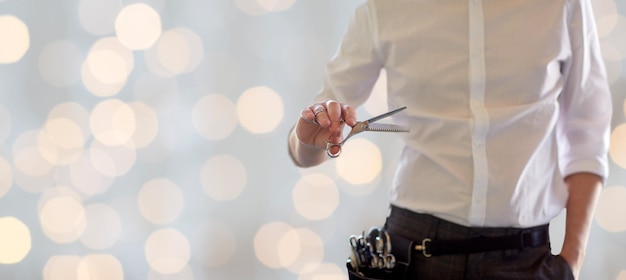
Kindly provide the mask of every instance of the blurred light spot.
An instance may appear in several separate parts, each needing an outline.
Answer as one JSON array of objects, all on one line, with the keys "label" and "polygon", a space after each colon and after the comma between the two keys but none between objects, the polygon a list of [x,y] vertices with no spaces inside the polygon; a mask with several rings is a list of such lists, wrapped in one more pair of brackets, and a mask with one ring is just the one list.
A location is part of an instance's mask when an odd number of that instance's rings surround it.
[{"label": "blurred light spot", "polygon": [[85,138],[82,134],[80,127],[71,120],[64,118],[57,118],[53,119],[49,119],[44,126],[44,130],[53,142],[60,148],[65,149],[69,149],[82,148],[85,142]]},{"label": "blurred light spot", "polygon": [[214,52],[206,55],[196,70],[193,72],[196,83],[202,86],[206,91],[213,92],[227,92],[238,91],[241,83],[240,62],[239,60],[225,53]]},{"label": "blurred light spot", "polygon": [[89,154],[93,167],[102,174],[109,177],[116,177],[124,175],[134,166],[137,157],[136,150],[131,146],[105,146],[97,142],[93,142],[89,150]]},{"label": "blurred light spot", "polygon": [[621,186],[605,187],[600,196],[597,206],[595,218],[600,227],[610,232],[621,232],[626,231],[626,220],[624,217],[623,213],[626,213],[626,204],[623,203],[626,201],[626,188]]},{"label": "blurred light spot", "polygon": [[104,175],[95,168],[91,160],[84,154],[71,164],[69,169],[71,182],[76,189],[87,196],[92,196],[104,193],[108,190],[113,183],[114,180],[110,177]]},{"label": "blurred light spot", "polygon": [[118,99],[110,99],[101,102],[94,108],[89,118],[91,130],[95,138],[104,145],[111,146],[116,146],[125,144],[129,142],[136,130],[136,121],[133,109],[126,103]]},{"label": "blurred light spot", "polygon": [[107,97],[116,95],[125,85],[125,81],[115,84],[107,84],[102,82],[95,78],[89,69],[87,63],[84,63],[81,68],[81,75],[84,86],[94,95],[100,97]]},{"label": "blurred light spot", "polygon": [[626,17],[622,15],[618,15],[616,24],[611,33],[602,40],[613,44],[615,53],[607,57],[608,58],[614,60],[621,60],[626,59]]},{"label": "blurred light spot", "polygon": [[170,274],[162,274],[158,272],[153,270],[149,270],[147,280],[193,280],[194,278],[192,269],[188,266],[185,266],[183,269],[176,273]]},{"label": "blurred light spot", "polygon": [[281,62],[284,69],[285,77],[297,83],[308,84],[320,84],[322,81],[324,67],[329,55],[323,46],[319,41],[312,38],[299,38],[289,42],[284,48]]},{"label": "blurred light spot", "polygon": [[387,75],[384,69],[380,71],[380,75],[373,88],[371,96],[368,99],[363,105],[364,108],[370,115],[375,116],[384,113],[388,111],[387,98]]},{"label": "blurred light spot", "polygon": [[307,228],[301,228],[297,229],[293,229],[288,232],[280,239],[278,244],[279,256],[282,264],[290,271],[297,274],[311,272],[319,266],[324,257],[324,245],[322,240],[318,234]]},{"label": "blurred light spot", "polygon": [[86,255],[80,262],[76,271],[78,280],[91,280],[95,279],[118,280],[124,280],[124,275],[123,268],[119,260],[115,256],[104,254],[100,254],[96,255]]},{"label": "blurred light spot", "polygon": [[51,163],[44,159],[44,158],[40,151],[38,144],[38,139],[39,131],[32,130],[23,133],[14,141],[13,150],[13,158],[15,166],[17,169],[26,175],[34,177],[38,176],[42,176],[50,173],[53,167]]},{"label": "blurred light spot", "polygon": [[615,164],[624,169],[626,169],[626,124],[620,124],[614,128],[611,137],[609,152],[610,157]]},{"label": "blurred light spot", "polygon": [[190,250],[189,243],[186,237],[178,231],[174,229],[163,229],[153,232],[148,238],[145,245],[145,254],[147,262],[152,269],[163,274],[170,274],[177,273],[186,267],[190,259]]},{"label": "blurred light spot", "polygon": [[[291,231],[292,227],[285,223],[281,222],[274,222],[263,225],[257,232],[254,238],[254,250],[257,258],[266,266],[272,268],[284,268],[283,262],[281,260],[279,245],[281,238]],[[283,260],[288,256],[282,256]]]},{"label": "blurred light spot", "polygon": [[351,138],[342,148],[342,153],[337,159],[337,172],[343,179],[352,184],[365,184],[373,181],[380,173],[382,169],[382,156],[379,148],[369,140],[361,138],[353,139]]},{"label": "blurred light spot", "polygon": [[618,275],[616,279],[617,280],[626,280],[626,270],[622,270]]},{"label": "blurred light spot", "polygon": [[209,140],[220,140],[230,136],[236,127],[237,123],[236,109],[234,103],[224,96],[216,94],[203,96],[200,100],[197,101],[192,110],[192,118],[194,127],[197,132],[205,138]]},{"label": "blurred light spot", "polygon": [[0,220],[0,264],[13,264],[21,262],[24,259],[31,249],[31,237],[29,227],[21,221],[13,217],[2,217]]},{"label": "blurred light spot", "polygon": [[174,221],[180,214],[183,208],[184,200],[182,191],[176,184],[169,180],[164,178],[160,178],[151,180],[145,183],[139,192],[137,200],[140,212],[145,219],[155,224],[165,224]]},{"label": "blurred light spot", "polygon": [[91,136],[91,132],[89,126],[89,113],[85,107],[79,103],[73,102],[65,102],[57,105],[49,112],[47,118],[48,120],[57,119],[66,119],[70,120],[80,128],[85,141]]},{"label": "blurred light spot", "polygon": [[83,132],[79,126],[70,119],[62,118],[56,118],[54,119],[48,119],[39,134],[38,139],[38,143],[40,151],[43,157],[51,163],[58,165],[64,165],[72,163],[75,160],[82,154],[86,136],[83,136]]},{"label": "blurred light spot", "polygon": [[95,35],[106,35],[114,32],[115,18],[122,8],[122,3],[118,0],[114,1],[108,0],[81,0],[78,7],[79,19],[82,27],[87,31]]},{"label": "blurred light spot", "polygon": [[85,228],[85,210],[81,202],[70,196],[59,196],[50,199],[43,203],[43,205],[39,212],[39,216],[43,231],[46,236],[55,242],[60,243],[70,243],[76,241],[82,234]]},{"label": "blurred light spot", "polygon": [[142,50],[150,48],[154,44],[161,34],[161,20],[159,15],[153,8],[146,4],[140,3],[125,6],[120,12],[115,20],[115,31],[118,38],[123,45],[132,50]]},{"label": "blurred light spot", "polygon": [[339,268],[336,264],[330,263],[323,263],[318,266],[312,271],[308,273],[304,273],[300,274],[297,280],[345,280],[346,277],[344,272],[345,268]]},{"label": "blurred light spot", "polygon": [[13,178],[15,185],[19,186],[24,190],[31,193],[39,193],[51,188],[55,186],[55,180],[57,180],[56,172],[49,172],[40,176],[31,176],[26,174],[15,168],[13,171]]},{"label": "blurred light spot", "polygon": [[208,159],[202,167],[201,173],[200,175],[203,188],[206,194],[217,201],[227,201],[235,199],[242,193],[246,186],[247,182],[247,178],[245,166],[235,157],[228,155],[219,155]]},{"label": "blurred light spot", "polygon": [[613,60],[604,59],[606,71],[607,73],[607,82],[612,86],[621,78],[623,65],[622,61],[620,60],[617,61]]},{"label": "blurred light spot", "polygon": [[237,242],[234,231],[229,225],[219,221],[209,221],[211,222],[204,223],[195,228],[192,237],[192,252],[195,260],[209,267],[215,267],[224,265],[231,261],[237,249]]},{"label": "blurred light spot", "polygon": [[[235,0],[236,7],[246,14],[254,16],[258,16],[266,14],[270,11],[264,8],[260,5],[259,0]],[[280,0],[275,0],[278,1]]]},{"label": "blurred light spot", "polygon": [[122,230],[120,217],[116,210],[105,204],[98,203],[86,206],[85,208],[86,220],[86,227],[80,239],[81,243],[86,247],[93,250],[102,250],[111,248],[120,238]]},{"label": "blurred light spot", "polygon": [[302,250],[300,244],[302,243],[301,238],[297,230],[292,228],[280,236],[278,238],[278,245],[277,243],[279,263],[281,267],[287,267],[293,263],[294,263],[296,258],[301,254]]},{"label": "blurred light spot", "polygon": [[593,0],[592,3],[594,16],[596,19],[596,28],[600,37],[604,37],[613,31],[617,22],[617,18],[615,17],[618,13],[617,5],[615,0]]},{"label": "blurred light spot", "polygon": [[19,61],[24,55],[29,48],[30,44],[29,32],[28,28],[24,22],[18,18],[12,15],[4,15],[0,17],[0,42],[2,42],[2,46],[0,49],[0,64],[7,64]]},{"label": "blurred light spot", "polygon": [[242,126],[251,132],[258,134],[271,132],[273,130],[278,126],[283,119],[283,104],[281,96],[279,95],[271,89],[266,87],[254,87],[247,90],[242,94],[237,102],[237,114]]},{"label": "blurred light spot", "polygon": [[99,50],[90,52],[86,60],[87,68],[95,79],[104,84],[117,84],[125,82],[128,76],[126,65],[123,58],[115,52],[110,50]]},{"label": "blurred light spot", "polygon": [[260,7],[267,11],[274,12],[282,11],[287,10],[292,7],[292,6],[295,2],[295,0],[256,0],[256,1]]},{"label": "blurred light spot", "polygon": [[[116,95],[122,88],[125,84],[128,76],[134,67],[134,57],[132,52],[124,46],[114,37],[108,37],[99,40],[92,46],[89,52],[88,57],[81,67],[81,72],[83,83],[88,90],[96,96],[105,97]],[[102,61],[101,58],[108,56],[113,57],[113,61]],[[96,73],[92,73],[92,68],[95,69]],[[122,71],[114,73],[108,71]],[[118,82],[112,82],[116,80],[121,80]]]},{"label": "blurred light spot", "polygon": [[13,179],[12,170],[11,164],[7,161],[1,156],[0,157],[0,198],[1,198],[10,190],[13,183]]},{"label": "blurred light spot", "polygon": [[45,81],[54,86],[59,87],[65,87],[75,85],[80,78],[80,72],[82,60],[83,58],[81,49],[72,42],[63,40],[59,40],[48,44],[44,47],[39,56],[39,70]]},{"label": "blurred light spot", "polygon": [[136,122],[135,130],[131,140],[137,149],[146,147],[152,143],[158,133],[159,127],[157,116],[156,112],[152,108],[145,104],[140,102],[132,102],[128,104],[133,110]]},{"label": "blurred light spot", "polygon": [[115,53],[121,57],[125,63],[126,67],[125,72],[130,73],[134,68],[134,53],[130,50],[119,41],[117,37],[106,37],[101,39],[100,39],[94,43],[90,49],[90,52],[107,51],[111,51]]},{"label": "blurred light spot", "polygon": [[56,255],[49,258],[44,267],[43,274],[43,280],[78,280],[77,270],[81,260],[80,256],[64,255]]},{"label": "blurred light spot", "polygon": [[296,184],[293,190],[292,195],[296,211],[308,220],[322,220],[331,216],[336,210],[339,204],[339,192],[334,181],[324,174],[310,174],[302,177]]},{"label": "blurred light spot", "polygon": [[177,80],[172,78],[159,77],[151,73],[147,72],[135,80],[133,91],[135,99],[150,106],[153,110],[160,111],[164,111],[172,109],[178,102],[179,98],[179,92]]},{"label": "blurred light spot", "polygon": [[604,38],[608,36],[614,30],[616,25],[617,25],[618,19],[618,14],[607,14],[597,18],[596,23],[598,35],[600,38]]},{"label": "blurred light spot", "polygon": [[176,28],[163,32],[163,33],[153,48],[146,50],[146,62],[148,67],[154,74],[165,77],[168,77],[184,73],[191,72],[199,65],[203,57],[203,46],[202,39],[194,32],[187,28]]},{"label": "blurred light spot", "polygon": [[0,146],[5,141],[9,134],[11,130],[11,115],[7,109],[1,104],[0,105]]},{"label": "blurred light spot", "polygon": [[44,192],[40,195],[39,200],[37,204],[37,208],[38,212],[41,212],[43,208],[49,200],[60,197],[67,197],[72,198],[77,201],[82,201],[82,196],[69,187],[65,186],[56,186],[49,189]]}]

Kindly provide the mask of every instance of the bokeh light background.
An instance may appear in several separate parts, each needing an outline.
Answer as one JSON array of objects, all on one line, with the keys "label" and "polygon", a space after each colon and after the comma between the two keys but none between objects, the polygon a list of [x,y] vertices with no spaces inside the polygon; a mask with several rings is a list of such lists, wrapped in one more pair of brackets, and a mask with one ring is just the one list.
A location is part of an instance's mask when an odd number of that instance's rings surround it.
[{"label": "bokeh light background", "polygon": [[[287,154],[286,135],[300,112],[321,86],[324,64],[333,55],[354,8],[364,0],[145,0],[86,0],[40,1],[0,0],[0,278],[57,280],[130,279],[265,279],[332,280],[347,279],[344,266],[348,253],[347,236],[383,223],[388,206],[386,196],[399,151],[400,138],[387,134],[362,135],[347,143],[341,157],[311,169],[294,168]],[[611,152],[611,173],[596,213],[582,279],[626,279],[626,102],[626,1],[593,0],[615,105]],[[385,111],[385,78],[383,74],[369,102],[358,111],[363,118]],[[563,240],[563,215],[558,217],[551,230],[556,254]]]}]

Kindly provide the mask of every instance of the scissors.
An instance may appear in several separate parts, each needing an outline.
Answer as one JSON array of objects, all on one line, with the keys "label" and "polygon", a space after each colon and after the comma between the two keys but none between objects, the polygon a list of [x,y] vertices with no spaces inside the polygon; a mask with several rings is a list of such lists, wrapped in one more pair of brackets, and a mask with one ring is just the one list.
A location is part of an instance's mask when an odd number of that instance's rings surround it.
[{"label": "scissors", "polygon": [[[390,124],[375,124],[374,122],[392,115],[397,113],[407,108],[406,106],[405,106],[380,115],[374,117],[364,121],[358,121],[352,128],[349,134],[342,141],[338,143],[333,143],[327,140],[326,150],[329,157],[334,158],[338,157],[340,154],[342,145],[351,137],[362,132],[366,131],[389,132],[408,132],[411,130],[407,127]],[[335,146],[339,147],[338,152],[334,153],[331,152],[331,148]]]}]

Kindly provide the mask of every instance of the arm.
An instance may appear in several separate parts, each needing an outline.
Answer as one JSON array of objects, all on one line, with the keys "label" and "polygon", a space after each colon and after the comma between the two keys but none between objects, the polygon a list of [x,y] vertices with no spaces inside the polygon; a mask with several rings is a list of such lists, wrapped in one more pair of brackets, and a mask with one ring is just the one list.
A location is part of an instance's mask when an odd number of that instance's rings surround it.
[{"label": "arm", "polygon": [[318,165],[322,163],[326,160],[326,155],[324,150],[320,147],[304,143],[299,140],[295,132],[297,124],[290,130],[288,138],[288,144],[289,154],[292,160],[296,166],[301,167],[309,167]]},{"label": "arm", "polygon": [[[357,122],[354,108],[347,105],[358,106],[367,100],[378,77],[383,64],[377,54],[374,34],[376,29],[373,25],[371,19],[373,12],[369,2],[357,8],[336,54],[327,65],[323,88],[315,100],[325,100],[307,107],[301,111],[300,117],[290,132],[288,137],[289,153],[294,164],[300,167],[309,167],[321,164],[328,158],[325,150],[327,140],[338,144],[342,139],[341,131],[345,124],[352,126]],[[340,147],[331,147],[336,150]],[[333,153],[339,152],[334,149]]]},{"label": "arm", "polygon": [[572,269],[576,278],[578,277],[584,258],[586,245],[588,240],[590,227],[593,217],[594,211],[602,186],[602,177],[591,173],[577,173],[564,178],[569,191],[569,196],[566,206],[566,226],[564,243],[561,251],[561,255],[568,263]]},{"label": "arm", "polygon": [[594,211],[604,180],[608,175],[608,163],[607,154],[609,143],[612,112],[612,102],[600,49],[590,2],[589,0],[569,1],[568,11],[570,15],[569,34],[571,44],[572,56],[564,69],[567,78],[561,100],[561,118],[558,124],[561,173],[567,175],[564,180],[569,193],[566,205],[566,229],[561,255],[569,264],[577,278],[583,262]]}]

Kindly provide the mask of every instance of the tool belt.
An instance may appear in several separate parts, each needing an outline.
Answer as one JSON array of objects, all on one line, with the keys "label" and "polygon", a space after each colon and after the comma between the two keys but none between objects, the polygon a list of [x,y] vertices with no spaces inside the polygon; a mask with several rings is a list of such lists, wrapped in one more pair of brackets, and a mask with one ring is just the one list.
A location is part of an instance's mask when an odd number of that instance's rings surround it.
[{"label": "tool belt", "polygon": [[350,280],[360,280],[364,279],[377,280],[403,279],[406,270],[411,262],[411,257],[417,252],[427,258],[445,255],[464,254],[469,254],[493,251],[518,250],[543,246],[549,244],[549,231],[548,224],[523,230],[517,234],[498,237],[490,237],[480,236],[466,239],[450,240],[441,240],[426,238],[419,240],[411,240],[378,227],[371,228],[368,233],[358,236],[354,235],[350,236],[351,254],[347,261],[347,266]]}]

